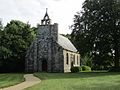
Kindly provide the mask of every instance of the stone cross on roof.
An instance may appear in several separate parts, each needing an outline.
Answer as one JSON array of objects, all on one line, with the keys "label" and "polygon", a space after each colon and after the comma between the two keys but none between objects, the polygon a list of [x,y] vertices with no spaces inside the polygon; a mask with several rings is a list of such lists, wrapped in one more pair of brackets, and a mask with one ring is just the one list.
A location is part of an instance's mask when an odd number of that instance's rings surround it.
[{"label": "stone cross on roof", "polygon": [[41,21],[41,25],[47,25],[51,24],[51,19],[50,19],[48,14],[47,11],[48,9],[46,7],[46,12],[44,17]]}]

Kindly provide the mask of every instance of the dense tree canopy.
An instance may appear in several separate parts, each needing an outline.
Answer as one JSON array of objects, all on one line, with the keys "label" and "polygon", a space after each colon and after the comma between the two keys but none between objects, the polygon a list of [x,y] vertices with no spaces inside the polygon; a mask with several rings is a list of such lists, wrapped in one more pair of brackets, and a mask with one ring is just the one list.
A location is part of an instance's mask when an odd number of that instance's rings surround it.
[{"label": "dense tree canopy", "polygon": [[92,61],[94,66],[100,66],[105,68],[107,66],[113,66],[117,69],[119,68],[119,64],[120,64],[119,60],[120,56],[120,2],[117,0],[86,0],[83,4],[83,8],[82,12],[76,14],[74,18],[74,23],[72,26],[72,34],[71,34],[73,42],[74,42],[83,57],[86,53],[91,53],[92,51],[92,57],[93,57]]},{"label": "dense tree canopy", "polygon": [[6,71],[4,72],[8,72],[5,70],[12,71],[23,71],[24,69],[25,59],[26,51],[28,47],[32,41],[34,36],[35,36],[34,31],[30,26],[29,24],[26,24],[20,21],[12,20],[11,22],[6,25],[3,29],[4,30],[0,30],[1,37],[0,38],[0,53],[1,57],[0,55],[1,70]]}]

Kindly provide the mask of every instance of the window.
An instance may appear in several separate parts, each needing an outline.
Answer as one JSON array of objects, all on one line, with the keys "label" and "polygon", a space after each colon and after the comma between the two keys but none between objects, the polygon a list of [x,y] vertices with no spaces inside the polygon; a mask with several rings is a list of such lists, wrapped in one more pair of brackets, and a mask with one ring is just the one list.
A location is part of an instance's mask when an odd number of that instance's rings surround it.
[{"label": "window", "polygon": [[66,57],[66,64],[70,63],[69,62],[69,56],[67,52]]},{"label": "window", "polygon": [[79,63],[78,59],[79,59],[77,55],[77,66]]},{"label": "window", "polygon": [[60,47],[58,47],[58,51],[60,51]]},{"label": "window", "polygon": [[73,55],[73,64],[75,64],[75,55]]},{"label": "window", "polygon": [[73,61],[73,56],[74,55],[70,54],[70,60]]}]

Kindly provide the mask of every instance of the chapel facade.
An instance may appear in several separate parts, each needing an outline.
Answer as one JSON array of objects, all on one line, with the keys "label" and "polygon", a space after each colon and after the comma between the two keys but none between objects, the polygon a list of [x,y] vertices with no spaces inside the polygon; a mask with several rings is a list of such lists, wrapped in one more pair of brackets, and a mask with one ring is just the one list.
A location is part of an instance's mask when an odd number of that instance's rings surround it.
[{"label": "chapel facade", "polygon": [[58,25],[57,23],[51,24],[51,20],[48,15],[47,10],[46,13],[43,19],[42,21],[41,19],[41,25],[38,26],[37,34],[36,37],[30,46],[28,50],[26,55],[25,68],[26,72],[70,72],[71,67],[76,66],[80,66],[80,55],[76,48],[74,46],[70,41],[69,39],[59,34],[58,33]]}]

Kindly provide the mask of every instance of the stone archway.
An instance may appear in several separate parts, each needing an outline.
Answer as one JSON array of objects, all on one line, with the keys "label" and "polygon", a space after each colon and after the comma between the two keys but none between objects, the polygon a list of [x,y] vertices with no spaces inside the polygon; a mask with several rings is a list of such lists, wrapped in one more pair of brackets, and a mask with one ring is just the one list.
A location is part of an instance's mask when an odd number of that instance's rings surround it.
[{"label": "stone archway", "polygon": [[47,72],[47,60],[46,59],[42,59],[42,70],[43,72]]}]

